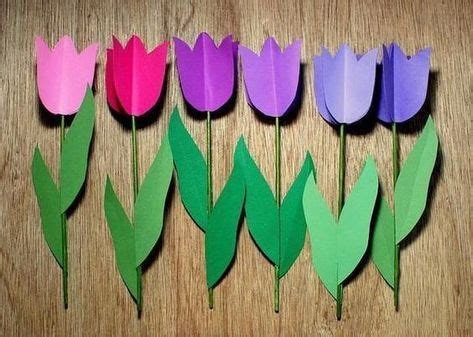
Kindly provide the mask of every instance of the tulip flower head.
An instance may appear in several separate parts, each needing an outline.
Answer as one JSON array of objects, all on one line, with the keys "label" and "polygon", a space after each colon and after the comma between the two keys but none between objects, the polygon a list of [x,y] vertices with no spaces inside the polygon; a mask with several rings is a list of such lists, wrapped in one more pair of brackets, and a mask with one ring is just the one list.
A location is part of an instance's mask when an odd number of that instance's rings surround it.
[{"label": "tulip flower head", "polygon": [[299,80],[301,49],[301,40],[297,40],[282,51],[273,37],[269,37],[265,42],[259,56],[251,50],[243,46],[238,47],[242,60],[243,76],[248,103],[268,117],[281,117],[287,112],[296,97]]},{"label": "tulip flower head", "polygon": [[199,35],[196,41],[193,49],[183,41],[177,38],[173,39],[175,44],[176,60],[182,92],[187,102],[195,109],[202,112],[212,112],[217,110],[223,106],[231,97],[234,91],[235,67],[236,62],[234,50],[237,44],[233,40],[231,35],[225,37],[217,48],[214,40],[205,32]]},{"label": "tulip flower head", "polygon": [[420,109],[424,103],[426,97],[428,84],[430,51],[429,48],[421,50],[415,55],[411,57],[406,55],[397,44],[394,43],[388,46],[383,46],[383,54],[381,80],[380,101],[378,113],[378,119],[387,123],[398,123],[403,122],[413,117]]},{"label": "tulip flower head", "polygon": [[129,40],[124,48],[117,39],[113,36],[113,49],[107,49],[106,82],[107,99],[109,104],[115,111],[134,116],[141,116],[150,110],[157,102],[161,94],[165,75],[167,50],[169,43],[165,41],[149,53],[140,38],[136,36],[132,36]]},{"label": "tulip flower head", "polygon": [[40,99],[45,108],[53,114],[64,115],[69,115],[74,114],[78,111],[83,100],[88,86],[92,86],[94,77],[96,56],[98,49],[98,44],[94,43],[89,46],[80,53],[77,52],[73,40],[68,36],[63,36],[51,50],[41,37],[36,37],[35,44],[37,59],[37,82]]},{"label": "tulip flower head", "polygon": [[345,43],[339,50],[336,55],[332,56],[325,47],[320,56],[315,56],[313,60],[314,66],[315,96],[317,106],[322,117],[330,124],[351,124],[359,120],[366,115],[370,107],[372,101],[375,81],[376,67],[377,49],[373,49],[364,55],[356,55]]}]

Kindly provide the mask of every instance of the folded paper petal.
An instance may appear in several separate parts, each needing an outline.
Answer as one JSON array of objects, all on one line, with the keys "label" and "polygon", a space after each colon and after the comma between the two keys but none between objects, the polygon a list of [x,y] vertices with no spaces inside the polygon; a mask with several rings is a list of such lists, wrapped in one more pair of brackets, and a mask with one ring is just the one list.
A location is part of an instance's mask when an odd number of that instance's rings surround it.
[{"label": "folded paper petal", "polygon": [[324,120],[330,124],[338,124],[336,120],[331,116],[327,108],[325,101],[325,96],[323,82],[323,64],[321,56],[316,56],[313,58],[314,70],[314,92],[317,106],[320,114]]},{"label": "folded paper petal", "polygon": [[223,39],[218,48],[211,37],[206,33],[201,33],[197,39],[193,50],[183,41],[174,37],[176,52],[176,61],[183,95],[187,102],[197,110],[202,111],[214,111],[220,108],[231,98],[234,89],[235,67],[235,61],[236,57],[234,52],[236,44],[230,35]]},{"label": "folded paper petal", "polygon": [[77,112],[84,98],[86,92],[87,86],[92,86],[95,69],[95,62],[98,49],[98,44],[92,44],[79,54],[76,49],[72,40],[69,36],[63,36],[51,51],[48,46],[40,36],[35,39],[37,59],[37,81],[39,96],[43,104],[47,110],[54,114],[69,115]]},{"label": "folded paper petal", "polygon": [[242,63],[243,73],[245,88],[249,104],[264,114],[271,117],[281,117],[286,113],[296,97],[299,81],[301,41],[297,40],[282,51],[274,38],[271,37],[266,40],[259,56],[249,49],[243,46],[239,47]]},{"label": "folded paper petal", "polygon": [[326,106],[332,117],[339,123],[351,124],[359,120],[366,115],[370,107],[372,99],[375,80],[377,49],[373,49],[358,59],[354,52],[345,43],[333,58],[327,50],[322,51],[323,77],[323,85],[325,101]]},{"label": "folded paper petal", "polygon": [[105,75],[105,80],[107,99],[108,103],[113,110],[117,112],[121,112],[122,110],[121,104],[115,91],[114,79],[113,70],[113,49],[107,49],[107,57]]},{"label": "folded paper petal", "polygon": [[394,43],[387,47],[383,45],[383,54],[381,80],[380,102],[378,113],[378,117],[381,121],[389,123],[395,122],[400,123],[412,118],[420,109],[424,103],[427,92],[429,69],[430,49],[424,49],[420,51],[412,57],[406,56],[397,44]]},{"label": "folded paper petal", "polygon": [[113,36],[113,49],[111,53],[107,53],[111,56],[111,70],[108,74],[113,76],[113,80],[108,78],[109,87],[113,81],[114,91],[119,101],[114,100],[113,96],[112,89],[107,90],[112,96],[109,102],[113,109],[118,106],[118,101],[124,113],[135,116],[141,116],[150,110],[157,102],[160,96],[163,85],[165,73],[168,42],[164,42],[148,54],[142,41],[137,36],[133,36],[124,48],[117,39]]}]

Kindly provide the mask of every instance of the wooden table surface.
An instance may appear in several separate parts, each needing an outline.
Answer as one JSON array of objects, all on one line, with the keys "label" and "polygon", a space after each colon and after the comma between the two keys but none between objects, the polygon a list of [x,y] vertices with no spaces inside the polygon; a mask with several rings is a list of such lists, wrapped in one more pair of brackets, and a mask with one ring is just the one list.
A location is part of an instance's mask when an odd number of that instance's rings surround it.
[{"label": "wooden table surface", "polygon": [[[471,48],[473,7],[472,1],[375,1],[231,1],[227,0],[171,1],[51,1],[3,0],[0,6],[0,40],[1,78],[0,112],[2,119],[0,163],[1,193],[0,279],[1,327],[4,336],[98,335],[203,336],[429,335],[458,336],[472,334],[471,186],[472,54]],[[395,40],[410,54],[426,46],[432,46],[431,77],[427,102],[419,117],[402,128],[401,157],[405,160],[429,112],[435,120],[441,145],[427,210],[416,230],[402,249],[401,268],[400,313],[393,312],[392,293],[371,262],[365,261],[360,271],[345,288],[343,320],[336,322],[334,302],[317,277],[311,264],[309,240],[293,268],[282,281],[281,313],[272,312],[273,270],[252,242],[244,223],[240,231],[236,260],[231,271],[215,291],[216,303],[213,312],[207,308],[203,248],[204,236],[187,214],[180,201],[177,189],[173,190],[163,233],[156,256],[144,273],[144,310],[141,320],[137,320],[134,304],[118,274],[111,239],[102,207],[105,178],[109,173],[127,209],[131,209],[130,130],[110,114],[106,103],[104,83],[105,52],[113,34],[123,41],[133,34],[140,35],[149,47],[176,36],[192,42],[202,30],[219,39],[230,33],[244,45],[258,50],[267,36],[274,36],[283,46],[297,38],[303,39],[303,93],[300,108],[282,130],[282,188],[285,192],[302,162],[306,149],[314,156],[321,188],[333,209],[336,205],[337,137],[335,131],[318,116],[313,97],[312,58],[325,45],[332,51],[346,41],[359,53]],[[64,34],[72,35],[80,49],[97,40],[100,45],[96,76],[96,96],[97,120],[85,193],[69,218],[70,308],[62,310],[61,273],[42,236],[39,212],[31,182],[30,167],[34,146],[39,143],[47,162],[57,173],[59,121],[40,112],[36,88],[34,36],[41,35],[51,44]],[[237,138],[243,133],[251,151],[269,180],[273,181],[273,128],[259,119],[246,103],[239,75],[236,104],[214,122],[215,190],[218,194],[232,166],[232,155]],[[138,132],[141,177],[146,171],[167,128],[171,108],[177,104],[188,128],[203,150],[205,142],[205,122],[189,115],[183,104],[172,48],[168,57],[169,68],[162,109],[148,119]],[[347,192],[351,189],[367,153],[375,155],[384,191],[391,191],[390,130],[368,118],[362,129],[351,130],[347,145]]]}]

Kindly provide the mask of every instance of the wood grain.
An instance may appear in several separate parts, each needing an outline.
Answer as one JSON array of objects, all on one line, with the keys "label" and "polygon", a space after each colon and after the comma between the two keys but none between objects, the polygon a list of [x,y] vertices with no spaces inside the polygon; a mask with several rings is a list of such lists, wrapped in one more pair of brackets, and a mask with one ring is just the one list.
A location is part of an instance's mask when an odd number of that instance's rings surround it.
[{"label": "wood grain", "polygon": [[[471,178],[472,28],[473,2],[466,1],[375,1],[285,1],[281,0],[253,1],[208,0],[190,1],[52,1],[2,0],[0,7],[1,110],[0,193],[1,334],[5,336],[61,336],[65,335],[102,336],[267,336],[420,335],[458,336],[472,334]],[[240,232],[237,256],[232,270],[215,291],[216,303],[214,311],[207,310],[203,251],[204,237],[185,212],[176,189],[172,193],[163,236],[154,260],[144,274],[144,311],[141,321],[136,318],[135,307],[122,282],[115,266],[114,253],[102,206],[105,177],[109,174],[127,208],[131,208],[130,130],[110,114],[106,104],[104,85],[105,48],[110,45],[112,33],[122,40],[136,33],[151,47],[175,35],[191,42],[204,29],[219,39],[230,33],[248,47],[259,49],[267,36],[273,35],[284,45],[296,38],[303,38],[303,96],[297,114],[283,128],[283,193],[287,189],[302,162],[306,150],[311,151],[317,166],[320,186],[334,209],[336,204],[337,135],[316,113],[312,90],[311,58],[324,44],[332,50],[346,40],[359,52],[396,40],[410,53],[422,47],[432,46],[432,73],[428,101],[421,115],[402,129],[400,154],[404,160],[428,114],[432,113],[437,125],[441,146],[428,211],[402,251],[401,268],[400,313],[393,312],[392,294],[369,260],[345,288],[343,322],[334,319],[334,303],[316,276],[310,262],[310,248],[308,242],[292,270],[282,281],[281,314],[272,313],[272,268],[253,244],[245,227]],[[97,121],[85,193],[69,218],[70,309],[64,312],[61,303],[61,273],[41,236],[39,213],[30,176],[30,166],[34,145],[39,144],[49,165],[57,170],[59,122],[39,109],[35,79],[34,36],[41,35],[51,44],[64,34],[70,34],[81,48],[96,40],[101,45],[96,78]],[[242,133],[269,180],[273,179],[273,128],[256,117],[245,102],[240,77],[236,101],[226,114],[214,122],[215,188],[217,194],[231,169],[233,146]],[[186,114],[171,51],[165,95],[162,106],[139,130],[140,174],[144,175],[166,130],[172,106],[177,104],[189,129],[203,149],[205,138],[204,121]],[[390,130],[368,119],[361,130],[352,130],[348,137],[347,189],[351,189],[367,153],[373,153],[377,161],[384,190],[390,192]]]}]

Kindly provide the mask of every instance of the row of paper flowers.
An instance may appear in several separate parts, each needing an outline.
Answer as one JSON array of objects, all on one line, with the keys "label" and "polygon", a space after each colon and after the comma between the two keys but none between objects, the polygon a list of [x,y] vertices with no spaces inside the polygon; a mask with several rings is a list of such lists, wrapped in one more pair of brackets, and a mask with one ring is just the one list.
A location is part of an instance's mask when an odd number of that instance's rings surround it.
[{"label": "row of paper flowers", "polygon": [[[289,111],[298,93],[301,64],[301,41],[297,40],[284,49],[280,48],[274,38],[270,37],[266,40],[259,55],[248,48],[235,42],[231,36],[224,38],[218,47],[207,33],[200,33],[193,48],[180,39],[174,38],[177,67],[184,99],[197,111],[216,111],[229,101],[234,93],[238,54],[240,55],[246,95],[249,104],[266,116],[280,117]],[[376,77],[378,49],[373,49],[365,54],[356,54],[344,43],[333,57],[325,47],[313,60],[315,95],[319,113],[330,124],[350,124],[359,120],[367,114],[372,103]],[[142,116],[155,106],[161,94],[165,78],[168,42],[163,42],[148,53],[140,37],[132,36],[124,48],[114,36],[112,48],[107,50],[106,74],[105,78],[108,104],[117,112],[135,116]],[[36,37],[38,95],[46,109],[54,114],[69,115],[77,112],[84,98],[87,87],[93,84],[98,44],[92,44],[78,54],[71,37],[65,36],[51,50],[42,38]],[[422,106],[426,96],[429,70],[430,49],[422,49],[413,57],[406,56],[396,43],[383,47],[381,64],[379,104],[377,110],[377,117],[384,122],[402,122],[412,117]]]}]

